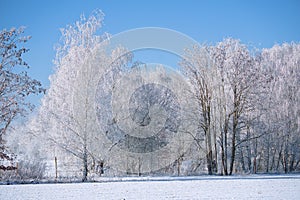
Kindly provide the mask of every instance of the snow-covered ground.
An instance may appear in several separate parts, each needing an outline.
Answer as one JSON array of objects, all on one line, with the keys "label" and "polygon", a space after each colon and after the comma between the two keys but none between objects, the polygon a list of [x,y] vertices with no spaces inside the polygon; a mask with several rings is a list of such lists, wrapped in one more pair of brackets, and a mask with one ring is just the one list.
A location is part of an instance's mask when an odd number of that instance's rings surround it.
[{"label": "snow-covered ground", "polygon": [[0,200],[17,199],[24,200],[31,199],[49,199],[53,200],[62,199],[110,199],[119,200],[124,199],[128,200],[137,199],[202,199],[300,199],[300,175],[294,175],[292,176],[246,176],[224,177],[210,177],[206,176],[194,177],[159,177],[151,178],[147,177],[141,178],[104,178],[101,183],[52,184],[22,185],[0,185]]}]

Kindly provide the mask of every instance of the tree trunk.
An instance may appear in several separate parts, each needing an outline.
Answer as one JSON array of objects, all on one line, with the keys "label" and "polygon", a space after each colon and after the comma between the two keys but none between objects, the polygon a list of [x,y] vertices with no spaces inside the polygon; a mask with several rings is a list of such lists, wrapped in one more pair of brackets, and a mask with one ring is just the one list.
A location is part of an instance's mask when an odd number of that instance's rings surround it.
[{"label": "tree trunk", "polygon": [[57,162],[57,158],[56,155],[54,160],[55,164],[55,179],[56,181],[58,177],[58,173]]},{"label": "tree trunk", "polygon": [[252,168],[252,164],[251,157],[252,159],[251,150],[251,144],[249,139],[250,137],[250,128],[248,123],[247,126],[247,133],[246,131],[247,137],[247,142],[246,147],[247,155],[247,159],[248,169],[250,173]]},{"label": "tree trunk", "polygon": [[211,131],[207,130],[205,131],[207,131],[205,139],[206,141],[206,152],[207,150],[206,155],[207,162],[208,174],[211,175],[212,175],[212,149],[211,140],[211,136],[209,132]]},{"label": "tree trunk", "polygon": [[224,175],[228,175],[227,160],[227,142],[228,126],[228,121],[226,117],[224,126],[224,130],[221,134],[222,138],[221,145],[222,163],[223,167]]},{"label": "tree trunk", "polygon": [[211,112],[212,118],[213,118],[211,124],[211,131],[213,147],[212,154],[212,169],[213,173],[218,173],[218,160],[217,143],[217,138],[216,121],[216,109],[215,104],[213,104],[213,108]]},{"label": "tree trunk", "polygon": [[234,165],[236,149],[236,138],[237,132],[238,120],[239,116],[238,114],[239,104],[237,94],[237,90],[235,86],[233,91],[234,93],[234,110],[233,117],[232,140],[231,154],[230,169],[229,175],[232,175]]},{"label": "tree trunk", "polygon": [[218,173],[218,159],[217,144],[217,139],[215,127],[214,128],[213,132],[214,142],[214,148],[213,163],[213,171],[214,173]]},{"label": "tree trunk", "polygon": [[[243,172],[246,172],[246,168],[244,158],[243,146],[241,145],[240,144],[237,148],[238,157],[239,163],[241,166]],[[241,141],[240,137],[240,134],[238,133],[236,136],[236,140],[239,145]]]},{"label": "tree trunk", "polygon": [[83,158],[83,175],[82,182],[86,182],[87,181],[88,169],[87,154],[87,150],[85,145],[84,149]]},{"label": "tree trunk", "polygon": [[258,154],[257,156],[258,152],[258,143],[256,138],[254,142],[254,147],[253,148],[254,152],[253,167],[253,173],[256,174],[257,170],[257,160],[256,162],[257,158]]},{"label": "tree trunk", "polygon": [[203,129],[205,136],[206,153],[206,157],[208,172],[209,175],[212,175],[212,160],[213,162],[212,155],[212,151],[211,130],[210,132],[211,126],[211,109],[210,105],[211,103],[209,99],[207,86],[204,84],[201,86],[204,87],[206,92],[207,93],[201,94],[201,96],[200,101],[201,105],[203,121],[202,129]]},{"label": "tree trunk", "polygon": [[87,135],[88,134],[84,133],[83,144],[84,145],[83,148],[83,175],[82,182],[86,182],[87,181],[88,171],[88,159],[87,144]]},{"label": "tree trunk", "polygon": [[267,147],[266,152],[267,152],[266,155],[266,173],[269,173],[269,170],[270,166],[269,168],[270,162],[270,136],[268,133],[267,138],[267,142],[266,149]]}]

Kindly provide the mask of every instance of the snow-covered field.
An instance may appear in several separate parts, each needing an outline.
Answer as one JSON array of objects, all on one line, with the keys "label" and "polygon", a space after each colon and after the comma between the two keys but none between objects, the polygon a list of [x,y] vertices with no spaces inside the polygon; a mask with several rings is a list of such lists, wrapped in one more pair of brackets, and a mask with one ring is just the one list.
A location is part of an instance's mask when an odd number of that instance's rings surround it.
[{"label": "snow-covered field", "polygon": [[183,177],[177,178],[173,177],[153,178],[119,178],[103,179],[101,183],[52,184],[22,185],[0,185],[0,200],[17,199],[23,200],[30,199],[49,199],[53,200],[62,199],[108,199],[119,200],[124,199],[128,200],[137,199],[201,199],[300,199],[300,175],[294,175],[292,176],[246,176],[224,177],[210,177],[206,176],[196,177]]}]

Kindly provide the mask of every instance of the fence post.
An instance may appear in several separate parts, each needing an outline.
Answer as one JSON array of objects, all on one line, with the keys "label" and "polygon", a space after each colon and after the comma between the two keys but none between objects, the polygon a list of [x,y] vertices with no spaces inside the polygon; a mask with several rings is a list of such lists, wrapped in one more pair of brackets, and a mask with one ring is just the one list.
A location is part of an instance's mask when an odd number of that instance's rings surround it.
[{"label": "fence post", "polygon": [[57,167],[57,157],[55,155],[55,179],[56,181],[58,176]]}]

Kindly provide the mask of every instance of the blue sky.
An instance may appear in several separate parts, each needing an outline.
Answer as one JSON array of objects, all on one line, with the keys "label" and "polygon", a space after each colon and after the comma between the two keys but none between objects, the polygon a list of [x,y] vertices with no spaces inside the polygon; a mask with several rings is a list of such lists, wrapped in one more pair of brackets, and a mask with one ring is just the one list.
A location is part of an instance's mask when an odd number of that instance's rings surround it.
[{"label": "blue sky", "polygon": [[0,0],[0,29],[23,26],[26,26],[25,35],[31,35],[32,39],[26,45],[30,50],[25,57],[27,62],[31,65],[29,72],[32,77],[41,81],[45,87],[49,87],[49,83],[48,76],[53,73],[53,66],[52,62],[55,54],[53,47],[59,41],[60,35],[59,29],[78,20],[81,14],[89,15],[94,9],[99,8],[105,13],[104,26],[101,31],[115,34],[130,29],[148,26],[169,28],[183,33],[191,37],[201,43],[205,42],[213,44],[222,40],[226,37],[231,37],[240,39],[244,43],[253,45],[259,48],[268,48],[277,43],[289,42],[293,41],[300,42],[300,0],[253,0],[249,1],[235,0],[220,1],[214,0],[193,0],[172,0],[146,0],[148,1],[134,0],[120,1],[114,0],[50,0],[46,1],[36,0]]}]

